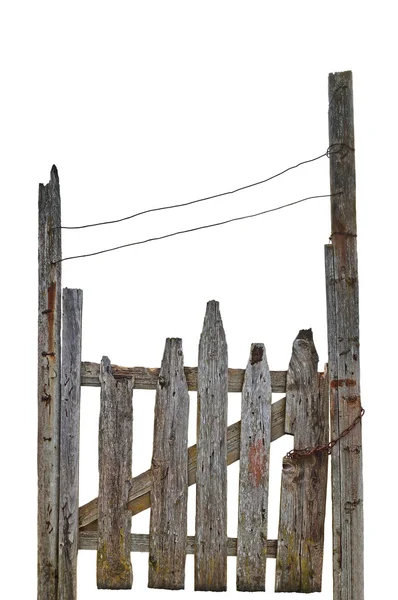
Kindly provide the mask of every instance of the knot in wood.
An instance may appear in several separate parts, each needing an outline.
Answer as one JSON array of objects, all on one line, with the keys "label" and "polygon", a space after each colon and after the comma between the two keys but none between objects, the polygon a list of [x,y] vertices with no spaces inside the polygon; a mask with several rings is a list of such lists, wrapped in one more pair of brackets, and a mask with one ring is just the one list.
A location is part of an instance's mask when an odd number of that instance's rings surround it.
[{"label": "knot in wood", "polygon": [[264,349],[263,347],[259,345],[255,345],[252,352],[251,361],[251,365],[253,365],[262,361],[263,357]]}]

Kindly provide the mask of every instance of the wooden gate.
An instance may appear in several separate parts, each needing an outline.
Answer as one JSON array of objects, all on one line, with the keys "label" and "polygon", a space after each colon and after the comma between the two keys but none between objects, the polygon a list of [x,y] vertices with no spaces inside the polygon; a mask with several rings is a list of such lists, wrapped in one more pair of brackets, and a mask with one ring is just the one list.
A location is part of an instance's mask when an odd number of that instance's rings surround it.
[{"label": "wooden gate", "polygon": [[[286,433],[294,435],[294,448],[308,448],[328,444],[328,388],[325,374],[317,372],[318,358],[310,330],[301,330],[293,343],[292,357],[287,372],[269,372],[264,344],[252,344],[246,369],[228,369],[227,343],[217,301],[208,302],[199,348],[198,367],[184,367],[181,339],[167,338],[160,369],[118,367],[103,356],[101,363],[79,363],[82,294],[80,290],[65,289],[63,296],[63,356],[61,412],[61,471],[60,572],[64,598],[74,598],[76,593],[76,570],[78,549],[97,550],[97,587],[109,589],[124,589],[132,587],[133,573],[131,551],[149,552],[148,586],[152,588],[184,589],[186,553],[195,554],[195,590],[225,591],[227,584],[227,556],[237,556],[236,588],[241,591],[265,591],[266,558],[276,558],[276,591],[321,591],[324,526],[327,479],[327,453],[318,453],[307,457],[284,458],[281,485],[281,504],[278,540],[267,539],[270,443]],[[78,509],[79,384],[101,387],[99,438],[99,497]],[[151,469],[132,479],[132,426],[134,389],[156,389],[153,451]],[[236,538],[227,537],[227,466],[240,459],[238,529]],[[197,391],[197,445],[188,448],[189,391]],[[196,485],[196,536],[187,538],[187,509],[188,485]],[[131,516],[151,507],[149,535],[131,534]],[[241,393],[241,421],[227,427],[228,392]],[[272,403],[272,392],[286,392],[286,397]],[[66,478],[72,464],[75,477]]]},{"label": "wooden gate", "polygon": [[[333,576],[334,600],[363,600],[363,539],[361,409],[359,386],[359,345],[352,75],[348,72],[329,76],[329,107],[332,228],[331,241],[325,248],[330,382],[327,373],[317,373],[318,358],[310,330],[300,330],[294,342],[288,371],[270,373],[263,343],[252,344],[246,369],[228,369],[226,338],[217,301],[208,302],[199,348],[198,367],[184,367],[181,339],[167,338],[161,368],[129,368],[112,365],[106,356],[100,363],[81,363],[82,291],[65,288],[61,303],[61,223],[58,172],[53,166],[50,183],[39,188],[39,318],[38,373],[38,600],[75,600],[77,592],[77,557],[79,549],[97,550],[97,586],[102,589],[129,589],[133,582],[132,551],[149,552],[148,583],[150,588],[183,589],[186,554],[195,554],[195,590],[226,591],[227,556],[237,556],[236,587],[242,591],[264,591],[267,558],[276,558],[276,592],[315,592],[321,589],[328,452],[332,455]],[[99,442],[99,497],[79,508],[78,495],[80,396],[81,385],[101,387]],[[132,479],[132,399],[134,389],[156,389],[153,453],[151,469]],[[295,452],[283,459],[278,540],[267,539],[267,517],[270,443],[285,434],[293,435]],[[240,459],[238,531],[236,539],[227,537],[227,465]],[[188,448],[187,439],[190,391],[197,391],[197,445]],[[187,536],[187,488],[196,482],[196,524],[194,537]],[[227,426],[228,392],[242,393],[241,422]],[[150,507],[151,511],[149,535],[131,534],[131,517]],[[286,397],[272,403],[272,393],[285,393]],[[329,443],[328,418],[330,397],[331,439]],[[64,309],[61,340],[61,304]]]}]

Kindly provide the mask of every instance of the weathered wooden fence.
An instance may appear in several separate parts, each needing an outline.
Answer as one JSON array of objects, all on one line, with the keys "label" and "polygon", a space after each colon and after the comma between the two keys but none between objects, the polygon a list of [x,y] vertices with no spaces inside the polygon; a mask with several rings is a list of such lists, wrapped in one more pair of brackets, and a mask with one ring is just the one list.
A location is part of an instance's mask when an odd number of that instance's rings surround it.
[{"label": "weathered wooden fence", "polygon": [[[246,369],[229,369],[226,339],[217,301],[208,302],[199,348],[198,367],[184,367],[181,339],[167,338],[161,368],[119,367],[104,356],[100,364],[81,362],[82,291],[65,288],[61,300],[61,216],[58,172],[53,166],[50,183],[39,190],[38,443],[38,600],[74,600],[77,596],[77,558],[79,550],[97,550],[97,587],[107,589],[131,589],[134,567],[130,552],[149,552],[148,584],[149,588],[184,589],[186,554],[195,555],[195,590],[227,590],[227,556],[237,556],[236,588],[241,591],[264,591],[267,558],[276,558],[275,590],[279,592],[315,592],[321,590],[325,509],[329,444],[328,415],[330,397],[332,474],[333,540],[333,587],[335,600],[363,600],[363,537],[361,411],[359,380],[359,345],[352,75],[348,72],[329,76],[329,111],[332,232],[331,243],[325,247],[329,361],[329,373],[318,373],[318,358],[310,330],[301,330],[294,341],[288,371],[269,371],[264,344],[252,344]],[[79,433],[81,385],[101,387],[99,438],[99,497],[79,508]],[[133,442],[132,428],[134,388],[156,390],[152,468],[132,479]],[[268,495],[270,443],[286,433],[293,436],[294,452],[282,460],[278,540],[268,540]],[[240,459],[238,526],[236,539],[227,537],[227,466]],[[197,391],[197,444],[188,448],[189,391]],[[187,536],[187,487],[196,483],[196,515],[195,536]],[[149,535],[131,534],[133,515],[151,508]],[[241,421],[227,426],[229,392],[241,393]],[[272,402],[272,393],[286,393],[285,398]],[[61,341],[61,305],[63,317]]]},{"label": "weathered wooden fence", "polygon": [[[149,552],[148,586],[152,588],[184,589],[186,553],[195,555],[195,590],[225,591],[227,586],[227,556],[237,556],[237,589],[241,591],[265,591],[266,558],[276,558],[276,591],[316,592],[321,590],[324,525],[327,479],[327,453],[322,453],[303,458],[284,458],[282,471],[280,516],[278,540],[267,539],[270,443],[286,433],[293,434],[295,449],[328,444],[328,388],[325,375],[317,372],[318,359],[310,330],[301,330],[294,342],[291,360],[287,372],[269,372],[264,344],[252,344],[246,369],[228,369],[227,343],[217,301],[208,302],[200,343],[198,368],[184,367],[181,339],[167,338],[160,369],[124,368],[112,365],[106,356],[100,364],[80,363],[82,298],[80,290],[64,289],[61,436],[60,580],[62,584],[61,598],[75,598],[78,549],[97,550],[97,587],[105,589],[124,589],[132,587],[133,577],[131,551]],[[99,497],[78,509],[79,385],[101,386],[101,400],[99,434]],[[134,389],[156,389],[153,451],[151,469],[132,479],[132,422]],[[240,458],[238,527],[237,538],[227,537],[227,466]],[[188,449],[189,390],[197,391],[197,444]],[[188,487],[196,482],[196,536],[187,537],[187,509]],[[149,535],[131,534],[131,516],[151,507]],[[227,427],[228,392],[241,392],[241,421]],[[272,404],[272,392],[286,392],[286,397]]]}]

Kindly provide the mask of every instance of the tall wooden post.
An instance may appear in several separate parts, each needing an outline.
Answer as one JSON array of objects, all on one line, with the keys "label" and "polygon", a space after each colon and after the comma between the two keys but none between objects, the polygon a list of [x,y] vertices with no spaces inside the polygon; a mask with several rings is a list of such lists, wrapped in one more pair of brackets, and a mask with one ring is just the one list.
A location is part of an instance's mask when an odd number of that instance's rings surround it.
[{"label": "tall wooden post", "polygon": [[82,326],[82,312],[83,294],[82,290],[64,288],[62,301],[63,307],[62,334],[62,358],[60,424],[60,465],[59,558],[58,568],[59,576],[59,587],[58,600],[76,600],[77,594],[78,523],[79,511],[79,443],[80,421],[81,362]]},{"label": "tall wooden post", "polygon": [[61,312],[61,263],[55,261],[61,260],[61,212],[59,182],[57,170],[53,165],[48,185],[39,184],[39,203],[38,298],[38,596],[38,600],[57,600],[58,574],[58,529],[59,507],[59,440],[61,347],[60,336]]},{"label": "tall wooden post", "polygon": [[[331,197],[331,244],[325,247],[328,326],[328,342],[330,385],[331,427],[332,439],[337,439],[361,414],[360,385],[358,282],[357,251],[354,122],[353,113],[353,88],[351,71],[329,74],[329,104],[330,176],[331,194],[338,194]],[[363,539],[363,493],[361,425],[360,420],[348,434],[341,438],[332,451],[331,461],[332,473],[333,557],[333,574],[334,600],[364,600]]]}]

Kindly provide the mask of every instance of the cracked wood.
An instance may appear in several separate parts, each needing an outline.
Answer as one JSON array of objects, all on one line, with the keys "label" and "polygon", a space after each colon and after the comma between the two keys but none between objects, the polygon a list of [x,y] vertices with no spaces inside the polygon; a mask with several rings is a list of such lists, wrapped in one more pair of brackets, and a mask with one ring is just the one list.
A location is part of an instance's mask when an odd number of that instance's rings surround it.
[{"label": "cracked wood", "polygon": [[237,545],[237,591],[265,591],[265,582],[267,550],[269,462],[271,435],[271,405],[272,397],[270,376],[264,344],[252,344],[242,392],[241,427],[241,440],[239,486],[238,530]]},{"label": "cracked wood", "polygon": [[[79,531],[79,550],[97,550],[98,538],[98,533],[94,531]],[[131,552],[149,552],[149,534],[130,534],[130,548]],[[237,556],[237,538],[228,538],[227,547],[227,552],[228,556]],[[277,540],[267,540],[267,558],[276,558]],[[194,555],[195,547],[195,536],[187,536],[186,541],[186,554]]]},{"label": "cracked wood", "polygon": [[[135,389],[141,389],[154,390],[156,389],[160,368],[134,367],[125,367],[111,364],[111,368],[115,378],[134,377],[135,383],[134,385]],[[81,386],[100,387],[99,374],[99,364],[92,362],[82,362],[81,371]],[[245,369],[236,369],[228,368],[228,392],[241,392],[245,373]],[[271,379],[272,391],[275,393],[284,393],[286,390],[286,371],[271,371]],[[189,391],[197,391],[197,367],[184,367],[184,369]]]},{"label": "cracked wood", "polygon": [[167,338],[156,391],[153,450],[151,474],[152,473],[150,526],[149,549],[148,587],[175,590],[184,589],[186,552],[188,481],[188,437],[189,395],[183,365],[182,340],[174,338]]},{"label": "cracked wood", "polygon": [[196,493],[195,591],[225,591],[227,584],[227,428],[228,380],[227,345],[218,302],[210,301],[207,306],[199,347],[198,374],[197,452]]},{"label": "cracked wood", "polygon": [[[331,214],[332,244],[325,247],[326,273],[329,365],[331,385],[330,390],[330,407],[332,438],[338,438],[341,432],[349,426],[359,414],[361,409],[360,390],[360,374],[358,285],[355,162],[355,152],[352,73],[348,71],[329,75],[329,145],[336,144],[340,151],[330,155],[330,174],[331,194],[343,192],[331,198]],[[364,560],[362,446],[361,422],[333,448],[331,456],[332,485],[333,547],[333,578],[334,600],[364,600]]]},{"label": "cracked wood", "polygon": [[128,498],[132,476],[132,426],[133,416],[132,405],[133,379],[115,380],[112,374],[109,358],[103,357],[100,370],[101,388],[101,398],[99,432],[99,476],[98,521],[97,580],[97,588],[102,589],[128,589],[132,587],[133,576],[130,553],[131,514],[127,507]]},{"label": "cracked wood", "polygon": [[[305,457],[284,458],[282,471],[275,592],[297,592],[308,593],[321,591],[322,575],[328,460],[328,453],[324,452]],[[313,341],[312,330],[300,330],[293,344],[292,354],[287,375],[286,416],[286,432],[294,434],[294,449],[310,448],[329,443],[328,420],[328,391],[325,376],[319,377],[317,371],[318,357]]]},{"label": "cracked wood", "polygon": [[38,600],[57,600],[58,576],[58,529],[59,507],[59,424],[60,416],[61,324],[61,262],[55,262],[61,259],[61,206],[59,182],[57,169],[54,165],[51,170],[51,178],[47,185],[40,184],[39,189],[38,279],[38,437],[37,458],[38,480],[38,563],[37,594]]},{"label": "cracked wood", "polygon": [[62,359],[61,388],[60,452],[60,502],[59,525],[59,600],[75,600],[77,595],[78,520],[79,514],[79,441],[80,419],[80,382],[82,327],[82,308],[83,294],[81,290],[64,288],[63,293]]}]

